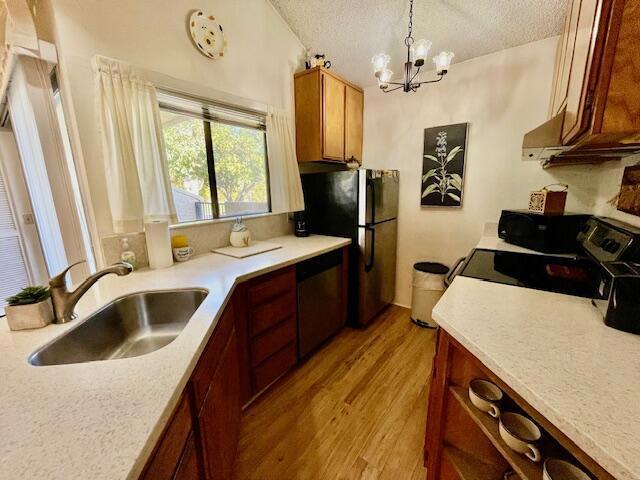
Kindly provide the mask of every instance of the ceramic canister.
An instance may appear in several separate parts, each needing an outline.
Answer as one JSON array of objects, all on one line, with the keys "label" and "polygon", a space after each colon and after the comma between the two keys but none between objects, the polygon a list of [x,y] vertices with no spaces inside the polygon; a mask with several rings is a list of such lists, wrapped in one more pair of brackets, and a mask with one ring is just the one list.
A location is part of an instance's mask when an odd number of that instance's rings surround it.
[{"label": "ceramic canister", "polygon": [[238,218],[234,224],[230,236],[230,242],[232,246],[237,247],[248,247],[251,243],[251,237],[250,233],[248,229],[244,223],[241,218]]}]

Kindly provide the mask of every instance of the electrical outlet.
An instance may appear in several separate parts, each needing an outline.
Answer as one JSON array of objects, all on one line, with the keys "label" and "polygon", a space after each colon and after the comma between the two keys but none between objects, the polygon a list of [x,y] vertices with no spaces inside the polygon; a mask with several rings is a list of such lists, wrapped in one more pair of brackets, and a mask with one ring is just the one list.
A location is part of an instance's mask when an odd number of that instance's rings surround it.
[{"label": "electrical outlet", "polygon": [[22,215],[24,224],[28,225],[32,225],[36,223],[35,222],[34,215],[31,213],[27,213]]}]

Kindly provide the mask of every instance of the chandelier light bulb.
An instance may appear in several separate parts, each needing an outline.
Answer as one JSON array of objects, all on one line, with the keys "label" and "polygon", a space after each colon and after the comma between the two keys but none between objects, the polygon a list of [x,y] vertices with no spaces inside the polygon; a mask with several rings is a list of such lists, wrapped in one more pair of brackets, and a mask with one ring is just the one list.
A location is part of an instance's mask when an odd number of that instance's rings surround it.
[{"label": "chandelier light bulb", "polygon": [[390,69],[386,68],[379,72],[378,79],[380,86],[383,87],[387,86],[389,82],[390,82],[393,75],[393,73]]},{"label": "chandelier light bulb", "polygon": [[411,44],[411,57],[415,66],[419,67],[425,64],[428,54],[430,49],[432,45],[431,41],[425,39],[421,39]]},{"label": "chandelier light bulb", "polygon": [[451,52],[442,51],[432,59],[435,65],[438,74],[442,75],[446,74],[449,69],[451,62],[455,55]]},{"label": "chandelier light bulb", "polygon": [[372,57],[371,63],[373,64],[375,74],[378,74],[387,68],[387,66],[391,59],[389,55],[382,53],[380,53]]}]

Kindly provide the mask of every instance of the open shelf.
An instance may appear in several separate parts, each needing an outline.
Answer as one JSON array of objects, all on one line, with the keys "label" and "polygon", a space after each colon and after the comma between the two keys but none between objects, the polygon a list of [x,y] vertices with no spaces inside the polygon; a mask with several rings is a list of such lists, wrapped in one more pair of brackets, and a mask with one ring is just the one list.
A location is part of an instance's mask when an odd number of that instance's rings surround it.
[{"label": "open shelf", "polygon": [[444,454],[452,465],[461,480],[495,480],[502,479],[505,472],[502,466],[486,463],[461,450],[450,445],[444,446]]},{"label": "open shelf", "polygon": [[[467,390],[463,388],[454,386],[450,386],[449,388],[454,397],[485,434],[496,448],[522,480],[542,480],[542,463],[535,463],[531,461],[526,457],[510,449],[502,439],[499,433],[498,421],[486,414],[476,409],[469,400]],[[480,480],[486,478],[480,475],[481,470],[475,470],[468,470],[475,475],[466,476],[460,475],[464,479],[476,479]],[[470,469],[479,467],[473,464],[466,464]],[[489,478],[502,478],[502,473],[498,476],[486,477]]]}]

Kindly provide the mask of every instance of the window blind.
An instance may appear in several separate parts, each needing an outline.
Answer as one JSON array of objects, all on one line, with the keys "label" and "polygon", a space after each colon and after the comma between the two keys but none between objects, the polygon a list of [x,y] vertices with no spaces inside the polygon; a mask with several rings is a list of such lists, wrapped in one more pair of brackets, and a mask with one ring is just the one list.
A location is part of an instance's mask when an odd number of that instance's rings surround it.
[{"label": "window blind", "polygon": [[210,121],[265,130],[266,114],[258,111],[214,102],[185,94],[180,94],[162,90],[157,90],[157,96],[160,108],[166,110]]},{"label": "window blind", "polygon": [[4,308],[6,305],[6,298],[16,293],[29,284],[29,276],[22,246],[22,240],[16,225],[14,217],[9,200],[8,189],[1,171],[0,172],[0,271],[3,277],[0,283],[0,315],[4,315]]}]

